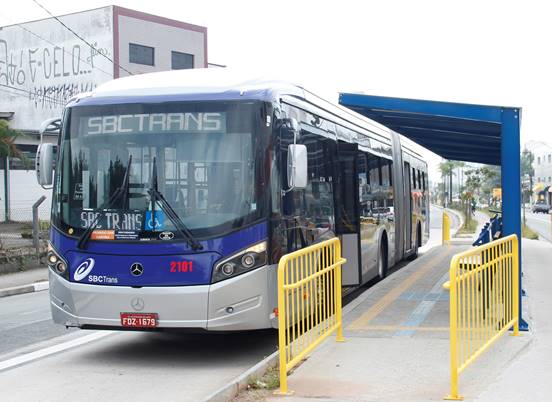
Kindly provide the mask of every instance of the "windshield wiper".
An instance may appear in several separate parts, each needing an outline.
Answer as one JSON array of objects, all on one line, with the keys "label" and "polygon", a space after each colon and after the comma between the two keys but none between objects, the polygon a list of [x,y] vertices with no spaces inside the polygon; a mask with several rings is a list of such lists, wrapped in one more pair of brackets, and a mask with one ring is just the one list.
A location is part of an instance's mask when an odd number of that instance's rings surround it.
[{"label": "windshield wiper", "polygon": [[88,227],[83,233],[79,239],[77,246],[78,249],[85,249],[87,243],[90,238],[92,233],[97,226],[100,220],[100,217],[104,215],[105,210],[112,208],[115,203],[121,196],[123,201],[123,208],[125,207],[128,199],[129,187],[130,170],[132,161],[132,155],[129,155],[126,169],[121,186],[116,190],[106,203],[105,203],[99,208],[100,212],[96,216],[92,222]]},{"label": "windshield wiper", "polygon": [[181,235],[188,240],[189,246],[195,251],[204,249],[203,247],[195,238],[191,232],[183,222],[173,208],[158,189],[156,158],[154,156],[152,164],[152,174],[148,191],[151,200],[152,216],[152,227],[154,231],[156,225],[155,220],[155,207],[158,201],[161,207],[161,208],[169,218]]}]

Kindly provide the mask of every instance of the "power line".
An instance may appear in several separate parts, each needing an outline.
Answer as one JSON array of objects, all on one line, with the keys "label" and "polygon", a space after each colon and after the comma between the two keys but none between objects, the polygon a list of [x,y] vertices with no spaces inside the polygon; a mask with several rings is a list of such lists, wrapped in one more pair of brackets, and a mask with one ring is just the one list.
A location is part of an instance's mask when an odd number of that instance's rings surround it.
[{"label": "power line", "polygon": [[10,93],[16,96],[25,96],[27,99],[27,96],[32,97],[39,99],[49,100],[51,102],[56,104],[61,107],[65,106],[65,103],[61,101],[60,100],[46,95],[20,88],[4,84],[0,84],[0,87],[3,87],[8,88],[12,90],[19,91],[24,93],[28,95],[23,95],[18,93],[10,92],[3,90],[5,92]]},{"label": "power line", "polygon": [[[3,17],[12,24],[17,26],[23,30],[27,32],[41,40],[46,42],[55,47],[58,47],[58,44],[56,44],[38,34],[18,23],[12,22],[14,21],[4,16]],[[100,68],[95,66],[91,63],[79,57],[78,60],[106,74],[112,78],[114,73],[108,72]],[[73,57],[75,56],[63,47],[62,48],[63,52]]]},{"label": "power line", "polygon": [[78,38],[89,46],[95,51],[111,62],[114,65],[128,73],[130,75],[134,75],[125,68],[121,66],[105,54],[98,51],[94,46],[73,30],[65,24],[57,17],[36,0],[32,0],[36,4],[62,25],[64,27],[72,33]]},{"label": "power line", "polygon": [[[47,39],[46,39],[30,30],[17,23],[16,24],[17,26],[33,35],[38,38],[48,43],[53,46],[57,47],[59,46],[55,44]],[[106,72],[106,71],[100,68],[95,66],[91,63],[86,61],[83,59],[79,57],[78,60],[108,75],[113,78],[113,73]],[[62,46],[63,52],[67,54],[73,57],[74,57],[74,55],[63,47]]]}]

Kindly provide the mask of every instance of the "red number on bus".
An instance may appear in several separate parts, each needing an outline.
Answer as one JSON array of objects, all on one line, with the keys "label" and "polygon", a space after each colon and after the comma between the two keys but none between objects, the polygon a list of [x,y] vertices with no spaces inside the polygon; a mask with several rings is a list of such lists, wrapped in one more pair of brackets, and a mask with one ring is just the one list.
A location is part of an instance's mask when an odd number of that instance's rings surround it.
[{"label": "red number on bus", "polygon": [[191,261],[171,261],[170,264],[170,272],[173,273],[183,273],[192,272],[193,270],[193,262]]}]

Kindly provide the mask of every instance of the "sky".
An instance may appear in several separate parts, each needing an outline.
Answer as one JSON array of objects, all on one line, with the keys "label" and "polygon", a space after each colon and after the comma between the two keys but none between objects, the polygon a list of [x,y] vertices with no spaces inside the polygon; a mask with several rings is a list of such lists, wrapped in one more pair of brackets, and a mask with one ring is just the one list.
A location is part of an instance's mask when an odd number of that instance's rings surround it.
[{"label": "sky", "polygon": [[[55,15],[65,14],[112,4],[208,27],[208,56],[210,62],[263,75],[292,80],[336,103],[338,92],[362,92],[366,94],[522,107],[522,144],[528,140],[552,141],[548,119],[549,96],[552,92],[551,7],[544,1],[348,1],[269,1],[163,0],[121,0],[117,1],[91,0],[37,0]],[[0,10],[0,25],[4,25],[49,17],[33,0],[19,0]],[[426,158],[434,175],[441,158],[427,151]]]}]

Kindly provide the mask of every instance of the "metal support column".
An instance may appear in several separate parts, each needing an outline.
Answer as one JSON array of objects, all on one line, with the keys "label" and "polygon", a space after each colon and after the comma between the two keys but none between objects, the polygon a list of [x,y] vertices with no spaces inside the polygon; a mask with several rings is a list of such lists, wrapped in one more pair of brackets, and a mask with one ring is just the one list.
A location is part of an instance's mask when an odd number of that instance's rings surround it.
[{"label": "metal support column", "polygon": [[5,219],[4,219],[6,223],[10,221],[10,186],[9,163],[9,157],[7,156],[3,158],[4,166],[4,208],[5,216],[4,214]]},{"label": "metal support column", "polygon": [[502,195],[503,237],[514,233],[518,236],[519,242],[518,252],[519,254],[519,324],[520,330],[528,330],[528,324],[522,319],[522,265],[521,244],[522,244],[520,211],[521,205],[521,179],[520,156],[520,110],[516,108],[502,108],[501,149],[501,167]]}]

